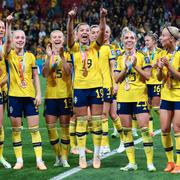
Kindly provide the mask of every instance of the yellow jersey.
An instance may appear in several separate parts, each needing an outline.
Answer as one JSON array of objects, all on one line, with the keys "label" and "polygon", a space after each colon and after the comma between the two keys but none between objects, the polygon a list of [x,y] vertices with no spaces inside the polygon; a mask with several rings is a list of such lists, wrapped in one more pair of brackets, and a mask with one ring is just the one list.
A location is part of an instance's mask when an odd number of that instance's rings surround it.
[{"label": "yellow jersey", "polygon": [[[163,81],[163,86],[161,92],[161,98],[162,100],[173,101],[180,101],[180,80],[177,80],[173,78],[174,77],[170,75],[171,88],[168,87],[168,83],[167,78],[168,71],[166,67],[163,67],[163,73],[165,77],[165,79]],[[169,53],[165,50],[163,50],[161,54],[161,57],[165,57],[169,60],[172,67],[174,69],[178,71],[180,71],[180,51],[174,51],[174,53],[172,54]]]},{"label": "yellow jersey", "polygon": [[[73,85],[74,89],[87,89],[99,87],[102,87],[102,76],[100,67],[99,56],[99,51],[101,46],[96,42],[91,42],[88,50],[86,55],[83,54],[80,43],[76,42],[75,42],[73,46],[70,48],[71,56],[71,61],[73,68],[73,75],[74,73],[73,81]],[[84,68],[84,61],[88,62],[87,63],[87,71],[86,75],[83,74]],[[84,58],[85,55],[88,58]]]},{"label": "yellow jersey", "polygon": [[[2,59],[0,61],[0,83],[5,77],[6,75],[7,77],[7,71],[6,64],[4,56],[4,49],[2,46]],[[5,84],[2,88],[0,85],[0,92],[5,91],[7,91],[7,84]]]},{"label": "yellow jersey", "polygon": [[[36,69],[37,67],[35,63],[35,57],[32,53],[28,52],[25,52],[23,56],[18,56],[15,50],[11,50],[7,57],[9,69],[9,89],[8,94],[9,96],[22,97],[31,97],[35,98],[35,89],[33,83],[33,69]],[[22,86],[22,80],[21,78],[20,63],[22,68],[23,65],[23,74],[25,83],[25,87]]]},{"label": "yellow jersey", "polygon": [[[52,99],[67,98],[72,97],[72,85],[71,76],[67,76],[63,70],[62,65],[62,61],[59,55],[54,55],[54,57],[52,55],[51,57],[49,65],[49,68],[50,72],[46,80],[46,99]],[[70,59],[70,54],[67,52],[66,53],[65,51],[64,56],[67,61]],[[54,71],[52,67],[53,63],[56,63],[57,65],[56,69]],[[55,85],[53,85],[53,81],[55,81]],[[52,59],[54,58],[54,60]],[[52,62],[53,61],[55,62]]]},{"label": "yellow jersey", "polygon": [[[147,101],[148,99],[146,85],[145,81],[143,81],[139,73],[132,67],[132,68],[128,74],[126,75],[126,79],[124,79],[122,83],[118,83],[118,89],[117,98],[117,102],[132,102]],[[145,58],[144,54],[141,52],[136,52],[136,57],[137,59],[136,66],[143,69],[147,67],[151,67],[150,61],[146,61]],[[118,57],[115,72],[119,72],[125,69],[125,53]],[[127,79],[130,86],[130,88],[129,90],[125,90],[126,80]]]},{"label": "yellow jersey", "polygon": [[99,56],[101,70],[103,79],[103,88],[111,88],[113,85],[113,81],[111,73],[110,61],[114,61],[116,57],[111,45],[104,45],[102,46],[101,47],[99,52],[100,54],[100,58]]},{"label": "yellow jersey", "polygon": [[159,48],[155,48],[151,54],[150,54],[148,50],[146,53],[146,57],[144,58],[149,58],[151,62],[153,69],[152,67],[152,73],[150,78],[147,82],[146,80],[146,84],[154,85],[157,84],[162,84],[162,82],[157,79],[157,67],[154,67],[153,65],[157,63],[157,60],[161,59],[160,58],[160,52],[163,50]]}]

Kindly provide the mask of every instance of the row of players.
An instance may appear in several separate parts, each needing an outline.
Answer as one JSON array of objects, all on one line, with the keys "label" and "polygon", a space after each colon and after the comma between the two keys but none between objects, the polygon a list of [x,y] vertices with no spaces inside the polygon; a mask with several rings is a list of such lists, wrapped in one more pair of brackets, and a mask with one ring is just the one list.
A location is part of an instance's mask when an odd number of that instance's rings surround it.
[{"label": "row of players", "polygon": [[[108,12],[104,9],[100,9],[100,22],[99,26],[90,26],[85,23],[78,24],[75,31],[73,24],[76,14],[76,10],[70,11],[68,15],[67,34],[68,51],[64,51],[63,47],[64,39],[63,33],[58,30],[53,31],[50,36],[51,44],[47,46],[46,52],[47,56],[43,69],[43,75],[47,80],[46,89],[45,108],[44,112],[49,134],[50,141],[54,149],[56,156],[55,166],[63,165],[65,167],[69,167],[68,160],[68,150],[69,144],[75,142],[75,134],[79,153],[79,164],[81,168],[87,168],[86,155],[86,144],[87,126],[89,126],[93,137],[94,148],[93,163],[93,168],[100,168],[100,150],[103,152],[109,146],[108,139],[108,116],[110,116],[119,134],[125,148],[129,162],[127,166],[120,168],[125,171],[138,169],[135,159],[134,144],[132,134],[132,116],[135,115],[143,138],[143,143],[147,160],[147,167],[149,172],[157,170],[153,164],[153,152],[152,125],[149,131],[149,112],[147,103],[149,94],[151,99],[151,103],[157,113],[159,112],[160,90],[162,85],[160,113],[160,118],[162,134],[162,140],[168,161],[165,171],[176,173],[180,173],[180,133],[178,116],[180,113],[180,97],[179,93],[180,83],[180,55],[175,43],[179,40],[179,29],[171,26],[163,29],[160,39],[164,50],[157,48],[156,37],[153,33],[149,33],[145,38],[146,44],[148,49],[146,54],[136,50],[136,43],[137,39],[136,34],[127,28],[123,30],[122,36],[123,49],[119,55],[119,49],[114,50],[109,41],[110,35],[110,29],[106,24],[105,17]],[[31,133],[38,169],[43,170],[47,169],[42,159],[42,153],[41,138],[38,126],[39,122],[38,113],[38,107],[41,102],[41,96],[40,85],[35,62],[35,56],[31,53],[24,50],[26,39],[24,32],[21,30],[14,31],[11,39],[11,25],[13,18],[11,15],[7,17],[6,34],[6,41],[2,47],[1,60],[1,75],[4,85],[6,80],[2,74],[7,72],[3,69],[6,60],[8,64],[9,85],[8,90],[8,113],[11,119],[12,127],[12,135],[14,151],[17,159],[14,169],[19,169],[23,168],[22,148],[21,137],[21,124],[22,112],[27,118],[29,129]],[[5,166],[11,167],[3,158],[2,153],[4,136],[2,124],[3,114],[1,118],[0,141],[1,155],[0,160]],[[173,145],[170,133],[172,122],[175,136],[177,160],[175,165],[173,155]],[[61,127],[61,141],[59,144],[59,138],[56,127],[57,120],[59,120]],[[5,30],[3,22],[0,22],[2,29],[1,37]],[[1,112],[3,112],[3,102],[0,103]],[[92,117],[88,118],[88,106]],[[72,112],[72,95],[73,97],[73,115],[71,118]],[[116,100],[113,96],[117,94]],[[147,93],[147,85],[148,83],[148,96]]]}]

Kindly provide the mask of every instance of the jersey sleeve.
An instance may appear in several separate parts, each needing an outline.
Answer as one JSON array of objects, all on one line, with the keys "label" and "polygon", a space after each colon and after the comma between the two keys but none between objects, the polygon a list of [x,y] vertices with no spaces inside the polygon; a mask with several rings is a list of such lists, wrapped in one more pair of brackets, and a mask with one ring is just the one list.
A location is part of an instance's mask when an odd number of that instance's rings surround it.
[{"label": "jersey sleeve", "polygon": [[149,57],[143,54],[140,54],[140,57],[142,61],[142,69],[148,68],[153,66],[152,65]]},{"label": "jersey sleeve", "polygon": [[37,69],[36,60],[35,56],[31,53],[31,57],[32,65],[32,69]]},{"label": "jersey sleeve", "polygon": [[116,58],[115,52],[113,48],[110,48],[109,59],[109,61],[117,59]]},{"label": "jersey sleeve", "polygon": [[122,63],[122,56],[119,56],[117,60],[115,62],[114,72],[121,72],[123,70]]}]

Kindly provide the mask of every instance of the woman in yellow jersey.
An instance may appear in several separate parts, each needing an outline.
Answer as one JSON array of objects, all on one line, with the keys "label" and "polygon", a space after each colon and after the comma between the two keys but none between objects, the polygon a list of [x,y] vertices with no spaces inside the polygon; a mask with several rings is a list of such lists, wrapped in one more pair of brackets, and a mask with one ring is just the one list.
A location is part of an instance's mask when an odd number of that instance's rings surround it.
[{"label": "woman in yellow jersey", "polygon": [[134,114],[137,119],[139,127],[140,127],[143,140],[143,143],[147,160],[147,165],[148,171],[155,171],[156,169],[153,164],[153,143],[152,138],[149,134],[148,124],[149,120],[149,117],[147,103],[147,92],[146,85],[145,81],[149,79],[151,74],[151,66],[149,60],[145,59],[145,56],[141,52],[137,52],[135,48],[137,40],[134,32],[130,31],[125,31],[122,36],[122,40],[124,47],[125,51],[117,60],[117,66],[115,72],[115,77],[116,83],[119,83],[119,87],[117,95],[117,112],[121,120],[123,128],[123,136],[124,146],[126,149],[126,153],[128,157],[129,163],[127,166],[121,168],[120,170],[126,171],[133,170],[137,169],[136,161],[135,160],[134,143],[132,133],[132,115]]},{"label": "woman in yellow jersey", "polygon": [[[40,134],[39,129],[39,124],[38,107],[41,102],[41,97],[40,84],[38,74],[37,67],[35,63],[35,58],[33,54],[24,50],[26,39],[25,33],[21,30],[17,30],[13,32],[12,39],[11,43],[11,25],[13,18],[11,15],[7,20],[6,35],[5,51],[6,59],[8,62],[9,69],[8,73],[9,77],[9,87],[8,92],[9,94],[8,114],[11,120],[12,130],[12,137],[14,150],[17,161],[13,169],[17,170],[23,168],[22,146],[21,137],[21,121],[23,113],[27,120],[28,124],[31,135],[36,158],[37,168],[40,170],[45,170],[47,169],[42,159],[42,143]],[[13,46],[13,50],[10,48]]]},{"label": "woman in yellow jersey", "polygon": [[[69,134],[69,125],[70,119],[72,112],[71,110],[72,106],[72,87],[71,78],[70,74],[67,63],[68,57],[68,52],[64,52],[63,48],[64,40],[64,36],[62,32],[58,30],[51,31],[50,38],[51,46],[48,44],[46,52],[47,56],[45,64],[43,68],[43,76],[47,78],[46,83],[46,87],[45,106],[44,113],[48,130],[50,142],[54,149],[56,156],[56,161],[54,166],[70,167],[67,160],[68,159],[69,143],[70,145]],[[58,134],[56,126],[57,120],[59,120],[60,126],[60,133],[59,132]],[[58,140],[61,138],[60,142]]]},{"label": "woman in yellow jersey", "polygon": [[3,123],[4,115],[5,105],[4,107],[5,101],[5,96],[6,90],[5,92],[7,85],[7,74],[5,61],[4,57],[3,48],[3,44],[2,40],[5,34],[5,26],[4,22],[0,20],[0,163],[6,168],[11,168],[11,166],[3,157],[3,152],[4,136],[4,132]]},{"label": "woman in yellow jersey", "polygon": [[[158,80],[163,81],[163,84],[161,92],[160,116],[160,121],[162,134],[161,135],[163,147],[164,147],[168,161],[167,165],[164,171],[174,173],[180,173],[180,117],[180,62],[180,51],[176,47],[176,43],[180,37],[179,29],[172,26],[170,26],[163,29],[160,39],[162,45],[165,50],[161,54],[161,58],[158,62],[158,72],[157,74]],[[171,124],[173,124],[173,128],[174,132],[176,147],[176,158],[177,156],[176,165],[174,162],[173,147],[173,143],[170,132],[171,132]]]},{"label": "woman in yellow jersey", "polygon": [[[71,153],[76,155],[80,153],[79,152],[77,145],[75,131],[76,133],[76,120],[77,120],[75,115],[74,113],[70,120],[69,132],[70,134],[70,143],[71,149],[70,151]],[[87,135],[90,131],[91,133],[91,120],[90,107],[88,107],[88,118],[87,131]],[[75,43],[77,41],[78,41],[77,31],[75,27],[74,32]],[[85,152],[91,154],[94,152],[92,151],[86,147]]]},{"label": "woman in yellow jersey", "polygon": [[114,97],[116,89],[116,84],[114,81],[114,72],[115,58],[115,54],[111,44],[110,43],[109,39],[110,39],[111,32],[110,27],[106,25],[106,29],[105,34],[104,43],[99,52],[100,54],[100,63],[103,80],[103,106],[102,125],[102,132],[103,130],[102,139],[100,153],[102,155],[106,153],[110,152],[109,142],[108,133],[108,117],[110,116],[117,129],[120,134],[120,136],[122,141],[122,127],[120,119],[116,112],[116,101]]},{"label": "woman in yellow jersey", "polygon": [[[152,74],[149,80],[146,82],[148,90],[148,94],[150,110],[150,114],[152,113],[151,110],[153,109],[156,114],[159,115],[160,97],[161,86],[162,82],[160,80],[159,82],[156,75],[157,73],[157,60],[158,60],[161,49],[157,47],[157,36],[155,33],[151,32],[149,32],[145,37],[145,44],[148,50],[147,50],[146,54],[146,58],[149,58],[150,62],[151,60],[152,68]],[[150,116],[149,127],[149,131],[152,136],[154,135],[153,130],[153,121],[152,116]]]},{"label": "woman in yellow jersey", "polygon": [[68,40],[68,46],[70,50],[71,54],[72,66],[74,73],[74,82],[73,86],[74,90],[74,109],[77,120],[76,130],[77,142],[79,150],[79,163],[81,168],[86,168],[87,166],[85,151],[86,143],[86,130],[88,115],[88,106],[90,106],[91,113],[92,119],[92,129],[94,145],[94,149],[93,168],[100,168],[100,162],[99,153],[101,141],[102,131],[101,123],[102,107],[102,79],[101,72],[99,64],[99,57],[98,52],[100,48],[103,43],[105,31],[105,24],[106,26],[105,17],[107,13],[106,9],[101,8],[100,13],[100,29],[99,34],[96,41],[90,43],[90,28],[88,24],[82,23],[77,26],[77,34],[79,42],[75,42],[73,31],[73,23],[76,13],[76,9],[69,12],[67,28]]}]

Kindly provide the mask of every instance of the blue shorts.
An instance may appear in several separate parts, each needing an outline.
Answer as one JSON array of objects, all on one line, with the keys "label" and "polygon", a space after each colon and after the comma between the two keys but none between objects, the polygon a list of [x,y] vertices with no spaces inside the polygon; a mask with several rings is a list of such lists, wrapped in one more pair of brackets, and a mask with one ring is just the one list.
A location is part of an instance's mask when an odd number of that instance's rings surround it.
[{"label": "blue shorts", "polygon": [[106,102],[110,102],[111,103],[113,99],[113,97],[111,88],[103,88],[103,101]]},{"label": "blue shorts", "polygon": [[74,97],[73,101],[74,107],[78,107],[89,106],[93,104],[103,104],[103,90],[100,86],[99,88],[83,89],[74,89]]},{"label": "blue shorts", "polygon": [[148,93],[148,97],[151,98],[156,97],[156,96],[160,97],[161,91],[161,84],[152,85],[148,84],[147,85]]},{"label": "blue shorts", "polygon": [[147,113],[149,112],[147,104],[147,102],[117,102],[117,112],[118,116],[120,114],[126,114],[130,115],[143,113]]},{"label": "blue shorts", "polygon": [[7,103],[8,99],[8,95],[7,95],[6,91],[2,91],[3,97],[3,104]]},{"label": "blue shorts", "polygon": [[8,116],[15,117],[15,118],[18,117],[22,117],[22,114],[24,114],[24,117],[29,116],[37,115],[39,114],[38,109],[37,105],[36,107],[34,103],[35,98],[29,97],[15,97],[9,96],[8,107]]},{"label": "blue shorts", "polygon": [[160,105],[160,109],[170,110],[174,111],[172,110],[180,110],[180,102],[178,101],[179,102],[171,101],[161,100]]},{"label": "blue shorts", "polygon": [[3,103],[3,96],[1,92],[0,94],[0,105],[4,104]]},{"label": "blue shorts", "polygon": [[61,99],[45,99],[44,108],[44,115],[50,115],[58,117],[62,115],[72,115],[72,98],[63,98]]}]

